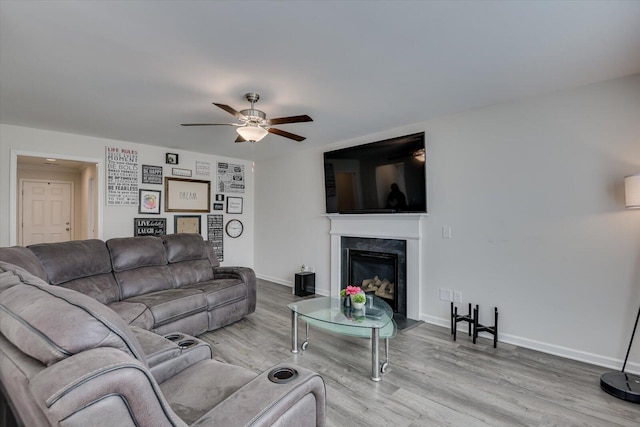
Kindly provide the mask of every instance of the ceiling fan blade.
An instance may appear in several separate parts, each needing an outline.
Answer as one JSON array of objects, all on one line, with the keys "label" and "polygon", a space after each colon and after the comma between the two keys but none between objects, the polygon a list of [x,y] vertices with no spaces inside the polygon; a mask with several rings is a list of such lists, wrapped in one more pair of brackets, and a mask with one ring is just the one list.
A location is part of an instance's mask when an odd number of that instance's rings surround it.
[{"label": "ceiling fan blade", "polygon": [[307,138],[275,128],[269,128],[268,131],[270,133],[285,137],[299,142],[304,140]]},{"label": "ceiling fan blade", "polygon": [[313,121],[312,118],[307,115],[299,115],[297,116],[293,116],[277,118],[271,119],[267,121],[270,122],[268,123],[277,125],[278,124],[284,124],[291,123],[306,122]]},{"label": "ceiling fan blade", "polygon": [[241,136],[239,134],[238,136],[234,142],[236,143],[245,142],[247,141]]},{"label": "ceiling fan blade", "polygon": [[219,126],[217,125],[224,126],[239,126],[238,124],[232,123],[192,123],[190,124],[181,124],[181,126]]},{"label": "ceiling fan blade", "polygon": [[241,120],[247,120],[247,117],[242,114],[231,107],[227,105],[223,104],[213,103],[213,104],[231,114],[237,118]]}]

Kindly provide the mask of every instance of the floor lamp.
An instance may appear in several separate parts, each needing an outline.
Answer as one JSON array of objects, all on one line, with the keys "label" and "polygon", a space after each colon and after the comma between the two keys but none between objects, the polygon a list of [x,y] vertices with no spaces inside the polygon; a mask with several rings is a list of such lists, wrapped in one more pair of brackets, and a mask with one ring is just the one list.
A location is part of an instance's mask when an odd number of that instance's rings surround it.
[{"label": "floor lamp", "polygon": [[[627,351],[621,371],[609,372],[602,375],[600,381],[601,388],[612,395],[627,401],[636,403],[640,403],[640,375],[637,375],[624,372],[631,348],[640,317],[640,307],[638,312]],[[625,177],[625,195],[627,208],[640,208],[640,174]]]}]

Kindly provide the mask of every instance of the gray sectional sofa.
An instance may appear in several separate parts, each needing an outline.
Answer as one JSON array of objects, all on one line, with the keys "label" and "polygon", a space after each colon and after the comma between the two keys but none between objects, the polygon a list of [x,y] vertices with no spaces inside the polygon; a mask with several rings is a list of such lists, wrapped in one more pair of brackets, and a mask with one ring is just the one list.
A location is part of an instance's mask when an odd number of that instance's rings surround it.
[{"label": "gray sectional sofa", "polygon": [[259,374],[247,369],[214,360],[215,348],[194,336],[238,320],[255,310],[255,276],[249,268],[223,268],[218,265],[208,244],[198,235],[178,235],[83,241],[0,249],[0,425],[15,423],[28,426],[269,426],[322,426],[325,422],[325,388],[322,378],[309,370],[293,365],[280,365]]},{"label": "gray sectional sofa", "polygon": [[153,236],[118,238],[103,241],[94,239],[59,243],[49,243],[20,247],[0,248],[0,260],[20,266],[50,284],[76,290],[95,299],[108,306],[122,317],[128,324],[161,334],[176,331],[197,335],[230,324],[253,312],[256,304],[255,274],[251,269],[244,267],[221,267],[213,252],[212,246],[199,235],[182,233],[157,237]]}]

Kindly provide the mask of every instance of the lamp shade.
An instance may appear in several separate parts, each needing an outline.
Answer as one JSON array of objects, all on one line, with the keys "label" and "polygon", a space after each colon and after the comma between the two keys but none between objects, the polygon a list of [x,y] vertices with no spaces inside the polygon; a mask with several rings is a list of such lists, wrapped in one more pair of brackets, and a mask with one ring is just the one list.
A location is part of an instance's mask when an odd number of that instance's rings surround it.
[{"label": "lamp shade", "polygon": [[251,142],[257,142],[264,138],[268,133],[268,131],[261,127],[257,125],[248,124],[245,126],[236,128],[236,132],[245,140]]},{"label": "lamp shade", "polygon": [[627,208],[640,208],[640,174],[637,174],[625,177],[625,196],[626,204],[625,202]]}]

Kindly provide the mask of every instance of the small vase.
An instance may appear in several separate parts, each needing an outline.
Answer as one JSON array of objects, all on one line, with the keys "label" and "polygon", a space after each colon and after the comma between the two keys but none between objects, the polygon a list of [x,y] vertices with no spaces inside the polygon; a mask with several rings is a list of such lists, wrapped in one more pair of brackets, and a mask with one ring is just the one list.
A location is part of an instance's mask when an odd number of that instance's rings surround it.
[{"label": "small vase", "polygon": [[347,308],[351,308],[351,300],[349,296],[345,297],[343,297],[343,307]]},{"label": "small vase", "polygon": [[352,302],[352,305],[355,310],[362,310],[364,308],[365,304],[366,303],[360,303]]}]

